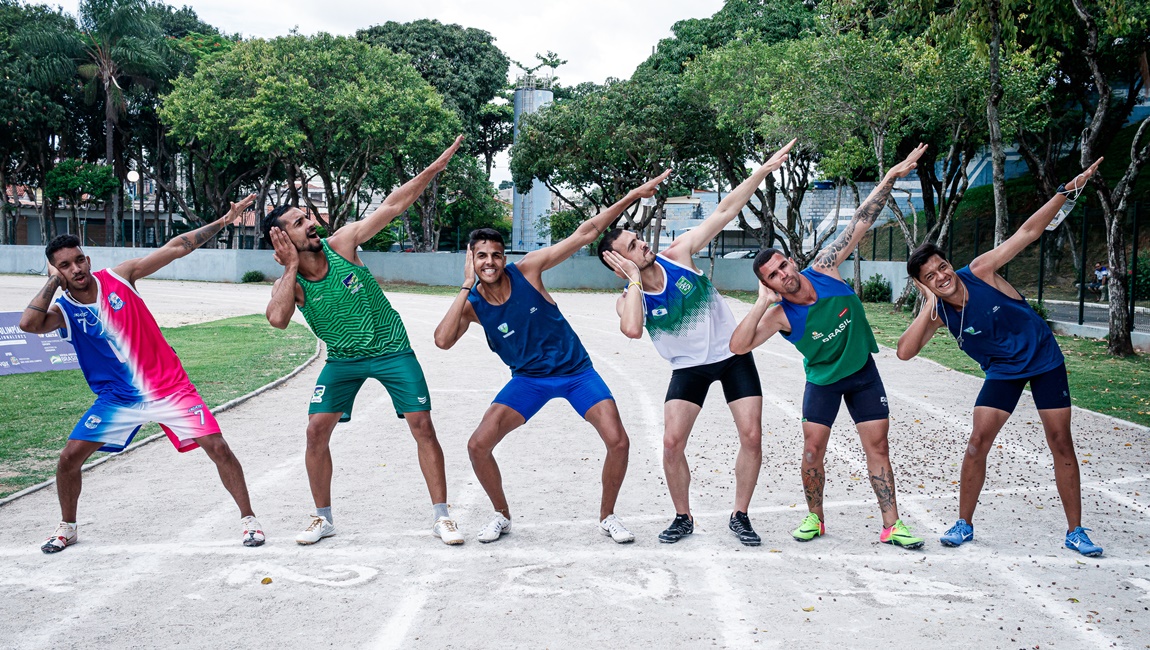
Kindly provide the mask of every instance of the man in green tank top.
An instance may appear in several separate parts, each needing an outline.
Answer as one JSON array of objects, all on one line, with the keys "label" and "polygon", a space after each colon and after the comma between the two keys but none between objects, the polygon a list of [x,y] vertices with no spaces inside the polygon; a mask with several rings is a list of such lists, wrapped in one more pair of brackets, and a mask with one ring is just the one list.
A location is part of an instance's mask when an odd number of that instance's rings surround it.
[{"label": "man in green tank top", "polygon": [[419,463],[429,490],[434,512],[433,534],[449,545],[463,544],[464,539],[448,512],[444,457],[430,416],[431,402],[423,372],[410,344],[403,322],[357,254],[357,248],[411,206],[434,177],[445,168],[462,141],[461,135],[432,165],[393,192],[370,216],[347,224],[325,239],[319,238],[314,217],[296,207],[281,206],[263,218],[263,233],[275,250],[275,259],[284,266],[284,275],[275,282],[266,315],[272,326],[285,329],[298,307],[311,328],[328,346],[328,359],[318,379],[310,402],[305,462],[316,510],[309,526],[295,538],[299,544],[312,544],[335,533],[331,508],[332,459],[328,445],[336,422],[350,420],[354,399],[368,377],[380,381],[388,391],[397,415],[405,419],[417,443]]},{"label": "man in green tank top", "polygon": [[737,354],[751,351],[779,331],[802,353],[807,380],[802,413],[804,448],[801,465],[804,490],[809,513],[792,535],[797,541],[809,541],[825,533],[823,499],[825,479],[824,459],[832,425],[844,400],[857,428],[864,451],[870,483],[876,495],[884,523],[879,541],[906,548],[920,548],[924,541],[912,535],[898,515],[893,472],[888,453],[889,410],[885,390],[871,355],[879,350],[859,299],[837,270],[853,251],[883,209],[896,180],[910,174],[926,147],[920,144],[905,160],[891,169],[857,210],[847,227],[829,246],[818,253],[810,267],[800,273],[794,260],[775,249],[763,249],[752,264],[760,283],[758,300],[731,337],[731,350]]}]

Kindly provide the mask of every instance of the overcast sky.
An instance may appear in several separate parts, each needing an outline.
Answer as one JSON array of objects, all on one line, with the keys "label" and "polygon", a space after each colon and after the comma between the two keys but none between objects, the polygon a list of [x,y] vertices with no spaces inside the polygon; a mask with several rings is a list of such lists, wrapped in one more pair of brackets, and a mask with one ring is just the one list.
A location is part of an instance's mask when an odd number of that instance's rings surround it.
[{"label": "overcast sky", "polygon": [[[553,51],[570,62],[556,71],[565,86],[585,81],[603,82],[608,77],[627,78],[661,38],[670,36],[671,24],[683,19],[712,16],[723,4],[722,0],[584,0],[580,2],[548,0],[507,0],[492,2],[470,2],[462,0],[378,0],[374,3],[346,0],[190,0],[168,4],[191,6],[204,21],[226,32],[259,37],[273,37],[285,34],[295,26],[305,35],[320,31],[351,35],[358,29],[393,20],[401,22],[427,18],[483,29],[495,36],[495,42],[511,59],[533,64],[535,52]],[[493,182],[509,178],[504,155],[493,173]],[[78,1],[47,2],[60,7],[75,15]]]}]

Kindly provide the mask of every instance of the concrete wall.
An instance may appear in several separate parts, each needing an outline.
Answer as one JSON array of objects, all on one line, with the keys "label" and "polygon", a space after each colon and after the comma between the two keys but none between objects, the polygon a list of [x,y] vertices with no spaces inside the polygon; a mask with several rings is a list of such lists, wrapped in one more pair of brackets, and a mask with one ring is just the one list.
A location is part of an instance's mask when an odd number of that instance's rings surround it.
[{"label": "concrete wall", "polygon": [[[200,249],[162,269],[151,277],[159,279],[225,282],[239,282],[245,273],[252,270],[262,271],[267,278],[279,277],[283,269],[274,261],[271,250],[236,250]],[[389,282],[403,282],[431,285],[458,285],[462,280],[465,255],[461,253],[402,253],[362,252],[360,257],[378,279]],[[572,258],[543,274],[544,282],[550,289],[620,289],[623,282],[602,265],[596,256],[581,255]],[[714,284],[722,290],[757,291],[757,281],[752,271],[752,259],[715,259]],[[37,246],[0,246],[0,273],[43,273],[45,268],[44,248]],[[111,267],[131,258],[148,254],[152,249],[113,248],[89,246],[84,251],[91,257],[94,269]],[[892,282],[893,292],[896,298],[906,279],[905,262],[864,262],[862,268],[864,281],[877,272]],[[840,268],[844,278],[853,277],[853,264],[849,261]],[[705,272],[711,272],[710,259],[696,259],[697,266]],[[521,258],[511,255],[511,262]]]}]

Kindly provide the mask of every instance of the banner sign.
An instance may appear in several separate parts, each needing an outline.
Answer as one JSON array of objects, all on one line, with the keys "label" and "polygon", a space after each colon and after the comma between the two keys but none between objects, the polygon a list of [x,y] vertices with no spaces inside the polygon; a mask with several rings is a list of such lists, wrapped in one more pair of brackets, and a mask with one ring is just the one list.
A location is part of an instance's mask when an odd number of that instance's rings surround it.
[{"label": "banner sign", "polygon": [[59,330],[42,335],[30,334],[20,330],[18,326],[22,312],[0,312],[0,376],[56,370],[79,369],[77,356],[71,344],[61,339]]}]

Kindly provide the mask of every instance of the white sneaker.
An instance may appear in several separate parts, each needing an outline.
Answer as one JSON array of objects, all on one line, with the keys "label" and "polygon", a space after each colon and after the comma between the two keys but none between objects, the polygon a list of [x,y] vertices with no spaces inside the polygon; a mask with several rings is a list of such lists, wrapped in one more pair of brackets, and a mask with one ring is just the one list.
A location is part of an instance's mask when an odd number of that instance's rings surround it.
[{"label": "white sneaker", "polygon": [[42,552],[48,554],[57,553],[65,548],[78,542],[78,525],[65,522],[60,522],[53,534],[45,541],[41,547]]},{"label": "white sneaker", "polygon": [[309,545],[314,544],[324,538],[332,536],[336,533],[336,529],[325,517],[317,515],[313,515],[313,519],[307,528],[296,536],[296,543],[303,545]]},{"label": "white sneaker", "polygon": [[433,535],[439,538],[447,545],[460,545],[464,543],[464,537],[458,530],[456,523],[451,519],[447,517],[439,517],[435,522],[431,531]]},{"label": "white sneaker", "polygon": [[243,545],[249,547],[257,547],[263,545],[265,541],[265,536],[259,523],[255,516],[248,516],[241,519]]},{"label": "white sneaker", "polygon": [[487,543],[497,540],[502,535],[510,532],[512,522],[497,511],[492,519],[487,525],[481,529],[477,535],[478,542]]},{"label": "white sneaker", "polygon": [[617,543],[628,543],[633,542],[635,538],[633,534],[627,529],[619,518],[614,513],[606,517],[599,525],[600,532],[605,536],[609,536]]}]

